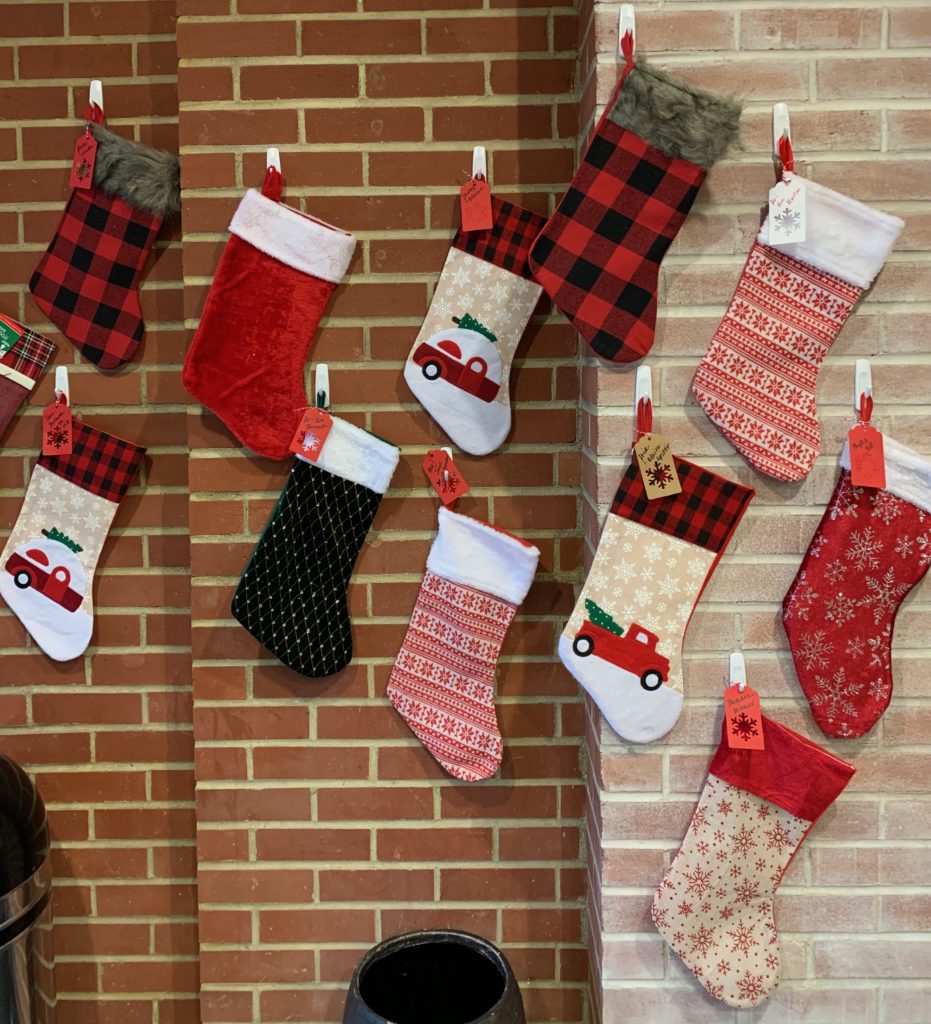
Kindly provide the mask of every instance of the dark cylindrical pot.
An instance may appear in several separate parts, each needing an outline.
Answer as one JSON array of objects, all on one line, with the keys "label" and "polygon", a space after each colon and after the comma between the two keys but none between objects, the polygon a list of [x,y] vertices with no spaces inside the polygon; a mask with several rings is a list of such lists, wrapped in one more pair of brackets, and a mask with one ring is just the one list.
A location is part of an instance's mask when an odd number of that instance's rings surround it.
[{"label": "dark cylindrical pot", "polygon": [[353,974],[343,1018],[343,1024],[526,1024],[521,995],[509,962],[494,945],[473,934],[451,930],[424,930],[395,936],[374,947],[360,960]]}]

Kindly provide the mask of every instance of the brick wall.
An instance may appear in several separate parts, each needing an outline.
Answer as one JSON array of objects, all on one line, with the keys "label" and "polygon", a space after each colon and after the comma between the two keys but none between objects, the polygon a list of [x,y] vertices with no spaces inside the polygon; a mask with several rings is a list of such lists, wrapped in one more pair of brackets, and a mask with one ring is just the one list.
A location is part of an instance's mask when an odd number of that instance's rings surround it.
[{"label": "brick wall", "polygon": [[578,17],[572,6],[507,1],[240,0],[233,14],[228,0],[178,4],[186,317],[193,328],[226,236],[227,221],[244,188],[262,182],[266,144],[281,147],[287,201],[358,234],[359,244],[347,283],[338,290],[311,357],[329,362],[335,412],[403,446],[402,462],[357,567],[350,593],[357,655],[351,667],[329,682],[309,682],[281,668],[227,613],[232,590],[284,482],[288,466],[255,459],[209,413],[189,408],[194,671],[203,1020],[213,1022],[338,1021],[352,966],[373,942],[399,931],[429,925],[462,926],[497,941],[515,966],[531,1020],[581,1021],[587,964],[583,943],[580,755],[581,709],[574,687],[554,657],[556,635],[570,609],[580,566],[577,423],[578,363],[575,336],[541,305],[516,360],[516,424],[507,444],[494,457],[458,460],[473,490],[458,508],[532,539],[543,551],[539,575],[507,639],[498,678],[499,716],[506,741],[502,776],[482,785],[453,784],[411,735],[383,694],[415,600],[438,508],[419,466],[424,452],[446,439],[411,396],[400,376],[458,220],[455,200],[477,142],[488,146],[490,179],[496,192],[545,213],[571,174],[577,133],[574,85]]},{"label": "brick wall", "polygon": [[[929,798],[931,689],[928,684],[931,582],[915,588],[897,622],[894,650],[895,692],[890,710],[866,739],[845,743],[826,741],[814,724],[797,683],[778,609],[836,480],[836,459],[852,414],[854,359],[871,357],[880,430],[930,455],[927,419],[931,372],[927,325],[931,264],[928,74],[931,69],[931,17],[926,3],[716,3],[712,7],[672,0],[637,4],[638,46],[690,82],[744,97],[744,151],[715,168],[661,270],[661,321],[652,355],[656,424],[680,453],[756,488],[756,497],[690,624],[685,647],[686,705],[680,722],[661,744],[643,748],[622,745],[588,706],[589,828],[594,989],[606,1023],[750,1020],[707,999],[657,934],[648,915],[652,892],[686,830],[719,729],[722,682],[729,650],[743,648],[751,681],[762,693],[764,711],[854,761],[859,773],[793,861],[776,901],[784,980],[757,1020],[911,1022],[928,1020],[931,896],[931,802]],[[690,381],[738,280],[773,173],[770,152],[771,104],[789,102],[798,169],[804,174],[906,219],[907,226],[888,265],[834,345],[820,376],[818,394],[823,454],[806,482],[782,485],[750,471],[691,398]],[[583,359],[582,421],[585,537],[594,545],[632,441],[633,375]],[[596,1],[597,100],[605,103],[617,78],[614,60],[618,4]]]},{"label": "brick wall", "polygon": [[[0,5],[0,119],[0,310],[45,330],[58,344],[55,361],[70,364],[72,400],[80,415],[99,427],[148,446],[144,469],[117,513],[96,585],[96,628],[92,645],[83,657],[63,665],[46,659],[6,607],[0,611],[0,749],[33,772],[50,810],[54,847],[57,973],[62,1020],[75,1024],[183,1024],[196,1020],[197,974],[187,510],[187,443],[179,369],[186,343],[183,319],[180,230],[162,235],[141,297],[148,333],[138,360],[108,379],[75,357],[75,349],[44,321],[25,290],[29,275],[57,225],[67,192],[67,172],[91,76],[106,78],[105,106],[115,132],[169,149],[178,146],[174,2],[132,2],[7,3]],[[40,439],[41,409],[52,393],[53,374],[47,371],[28,408],[6,432],[0,457],[0,529],[7,533],[18,513]]]},{"label": "brick wall", "polygon": [[[351,965],[373,941],[404,928],[449,923],[479,930],[503,946],[520,977],[531,1020],[583,1021],[590,943],[595,1001],[608,1021],[733,1020],[737,1015],[705,1002],[648,922],[649,894],[683,833],[710,754],[725,654],[741,644],[768,711],[812,736],[775,610],[830,492],[856,355],[873,356],[880,427],[926,451],[928,248],[928,14],[924,3],[638,3],[640,43],[693,82],[745,96],[745,151],[715,170],[663,269],[660,330],[653,358],[657,422],[680,452],[755,485],[758,495],[687,634],[687,711],[667,743],[637,750],[616,744],[552,654],[586,562],[580,532],[592,543],[629,449],[632,373],[583,360],[580,408],[577,341],[560,317],[541,304],[518,358],[516,430],[496,457],[460,460],[474,489],[461,508],[533,539],[543,550],[540,573],[505,648],[497,689],[506,754],[501,778],[476,787],[450,784],[382,697],[432,538],[436,506],[418,468],[423,451],[443,440],[398,377],[456,223],[455,194],[475,142],[487,144],[495,190],[545,213],[570,176],[579,145],[613,84],[616,6],[595,0],[555,6],[531,0],[78,0],[0,5],[6,37],[0,47],[0,310],[44,327],[23,287],[61,212],[70,149],[90,76],[105,77],[107,113],[118,132],[183,152],[184,228],[162,238],[142,294],[149,332],[139,360],[106,380],[61,338],[57,359],[74,363],[73,399],[87,419],[150,447],[143,475],[118,514],[98,583],[95,645],[73,666],[51,664],[0,608],[0,746],[35,773],[53,815],[60,991],[68,1024],[164,1024],[338,1021]],[[403,460],[353,581],[357,661],[334,681],[313,684],[281,669],[227,615],[230,593],[282,485],[287,467],[253,458],[181,391],[178,371],[243,188],[260,182],[266,145],[281,146],[290,202],[357,233],[361,245],[313,350],[330,364],[337,412],[404,445]],[[930,715],[927,583],[898,618],[894,704],[872,737],[843,747],[860,773],[796,860],[778,901],[786,977],[765,1014],[774,1020],[911,1022],[926,1019],[930,885],[927,721]],[[806,483],[786,488],[749,473],[691,400],[688,383],[734,288],[770,177],[769,104],[789,100],[802,169],[908,220],[896,254],[830,354],[819,392],[825,454]],[[15,520],[39,438],[39,410],[51,392],[50,374],[5,438],[0,463],[0,529]],[[587,729],[588,835],[578,746]],[[197,764],[197,911],[193,765]],[[586,935],[586,863],[591,886]]]}]

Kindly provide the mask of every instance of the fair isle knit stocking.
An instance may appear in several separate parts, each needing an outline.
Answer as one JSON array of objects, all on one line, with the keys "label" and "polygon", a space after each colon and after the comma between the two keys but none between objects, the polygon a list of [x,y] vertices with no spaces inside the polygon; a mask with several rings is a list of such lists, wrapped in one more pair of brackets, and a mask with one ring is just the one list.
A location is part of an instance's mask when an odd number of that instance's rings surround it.
[{"label": "fair isle knit stocking", "polygon": [[[804,181],[807,198],[807,241],[773,246],[770,232],[777,230],[770,220],[764,223],[749,256],[729,308],[697,370],[691,390],[710,418],[747,461],[760,471],[778,479],[794,482],[807,476],[820,450],[820,432],[815,403],[815,388],[819,367],[863,291],[868,288],[883,266],[904,224],[900,219],[878,211],[812,181]],[[787,171],[790,182],[798,177]]]},{"label": "fair isle knit stocking", "polygon": [[533,580],[540,550],[512,534],[441,507],[437,535],[429,553],[426,572],[403,644],[391,674],[387,690],[389,699],[424,746],[450,775],[466,782],[490,778],[499,768],[503,748],[494,705],[494,674],[506,633]]},{"label": "fair isle knit stocking", "polygon": [[812,827],[848,784],[856,769],[798,734],[763,715],[764,750],[733,749],[728,746],[725,725],[688,832],[654,896],[651,916],[661,934],[711,996],[733,1007],[750,1007],[762,1002],[778,983],[780,962],[773,898],[787,866]]}]

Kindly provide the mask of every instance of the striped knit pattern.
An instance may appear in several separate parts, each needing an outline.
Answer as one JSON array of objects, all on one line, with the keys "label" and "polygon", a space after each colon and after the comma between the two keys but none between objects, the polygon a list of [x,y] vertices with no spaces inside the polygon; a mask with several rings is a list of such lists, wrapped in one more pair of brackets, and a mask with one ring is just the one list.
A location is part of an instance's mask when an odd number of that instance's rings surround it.
[{"label": "striped knit pattern", "polygon": [[466,782],[490,778],[501,764],[502,742],[494,705],[494,671],[504,639],[517,607],[485,592],[455,583],[428,570],[423,581],[407,632],[386,689],[393,704],[423,744],[449,774]]},{"label": "striped knit pattern", "polygon": [[778,479],[793,481],[806,477],[820,449],[820,433],[815,404],[816,377],[822,361],[860,295],[861,289],[760,243],[755,242],[729,308],[699,366],[692,391],[713,422],[756,469]]}]

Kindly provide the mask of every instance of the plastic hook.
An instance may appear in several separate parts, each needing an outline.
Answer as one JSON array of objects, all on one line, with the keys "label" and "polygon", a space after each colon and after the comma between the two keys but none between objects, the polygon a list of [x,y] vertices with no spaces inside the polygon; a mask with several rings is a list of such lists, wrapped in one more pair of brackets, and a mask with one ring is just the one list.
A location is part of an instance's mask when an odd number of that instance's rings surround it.
[{"label": "plastic hook", "polygon": [[[453,462],[453,453],[451,447],[445,446],[441,447],[441,449],[447,456],[449,462]],[[449,478],[449,474],[448,469],[444,469],[444,481],[448,482]]]},{"label": "plastic hook", "polygon": [[[634,51],[636,39],[635,10],[633,4],[622,4],[619,9],[618,24],[618,54],[626,60],[631,59]],[[630,36],[630,54],[626,53],[624,49],[624,39],[628,32]]]},{"label": "plastic hook", "polygon": [[473,146],[472,171],[472,178],[487,180],[487,158],[485,146]]},{"label": "plastic hook", "polygon": [[329,373],[327,363],[317,363],[315,369],[315,379],[314,383],[315,401],[317,407],[323,409],[329,409],[331,403]]},{"label": "plastic hook", "polygon": [[70,407],[71,404],[69,379],[67,366],[63,365],[58,365],[55,369],[55,391],[56,397],[63,396]]},{"label": "plastic hook", "polygon": [[103,91],[102,80],[94,80],[90,81],[89,94],[89,103],[92,109],[96,105],[102,113],[104,109],[103,100]]},{"label": "plastic hook", "polygon": [[742,652],[732,652],[729,657],[729,685],[737,684],[741,692],[747,687],[747,678],[745,660]]},{"label": "plastic hook", "polygon": [[791,129],[788,106],[785,102],[779,102],[773,105],[772,122],[773,152],[773,158],[778,171],[784,170],[789,171],[794,171],[794,161],[791,134]]},{"label": "plastic hook", "polygon": [[861,401],[864,396],[871,398],[873,393],[871,369],[870,360],[863,358],[856,360],[855,377],[854,407],[858,414],[861,412]]},{"label": "plastic hook", "polygon": [[266,151],[266,168],[273,168],[280,174],[282,173],[280,152],[278,147],[269,147]]}]

